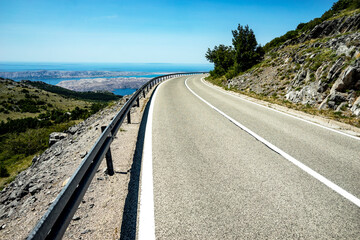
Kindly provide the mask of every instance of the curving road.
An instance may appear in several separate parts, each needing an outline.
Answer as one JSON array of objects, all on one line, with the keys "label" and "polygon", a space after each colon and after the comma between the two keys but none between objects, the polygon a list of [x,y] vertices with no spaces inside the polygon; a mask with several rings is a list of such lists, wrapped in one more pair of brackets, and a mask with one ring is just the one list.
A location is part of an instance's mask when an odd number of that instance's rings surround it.
[{"label": "curving road", "polygon": [[195,75],[170,80],[161,84],[156,91],[150,110],[153,114],[147,126],[147,135],[151,134],[151,138],[145,139],[144,153],[142,169],[142,185],[139,226],[140,239],[150,239],[155,232],[156,239],[360,239],[360,140],[280,113],[243,100],[220,91],[204,83],[201,79],[205,75]]}]

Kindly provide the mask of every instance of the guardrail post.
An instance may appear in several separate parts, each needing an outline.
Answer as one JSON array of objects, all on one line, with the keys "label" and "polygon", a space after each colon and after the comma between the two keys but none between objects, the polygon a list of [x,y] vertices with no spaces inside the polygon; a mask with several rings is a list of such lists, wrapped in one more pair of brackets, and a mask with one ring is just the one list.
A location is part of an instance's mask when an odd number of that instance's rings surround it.
[{"label": "guardrail post", "polygon": [[[105,157],[107,165],[107,174],[111,176],[115,175],[114,174],[114,173],[112,158],[110,146],[107,152],[106,151]],[[101,129],[102,133],[106,128],[106,126],[102,126]]]},{"label": "guardrail post", "polygon": [[127,123],[130,124],[131,124],[131,115],[130,111],[131,111],[130,109],[127,115]]},{"label": "guardrail post", "polygon": [[140,107],[139,96],[137,99],[137,105],[135,106]]},{"label": "guardrail post", "polygon": [[144,99],[146,97],[145,90],[143,90],[142,92],[143,94]]}]

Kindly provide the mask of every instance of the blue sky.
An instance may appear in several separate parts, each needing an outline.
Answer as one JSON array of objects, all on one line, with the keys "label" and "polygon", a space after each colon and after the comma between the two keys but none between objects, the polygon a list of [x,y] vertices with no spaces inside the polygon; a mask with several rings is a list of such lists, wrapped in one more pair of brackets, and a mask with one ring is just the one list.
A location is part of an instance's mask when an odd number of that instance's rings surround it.
[{"label": "blue sky", "polygon": [[0,0],[1,17],[0,22],[0,61],[51,62],[102,62],[149,63],[153,62],[162,63],[206,63],[205,54],[206,50],[220,44],[231,45],[231,30],[235,29],[238,24],[250,26],[254,31],[258,41],[262,45],[294,28],[301,22],[306,22],[321,15],[332,6],[335,0],[307,0],[239,1],[227,0],[218,1],[212,0],[204,1],[196,0],[170,1],[116,0],[60,0],[56,1],[48,0],[44,1],[34,0]]}]

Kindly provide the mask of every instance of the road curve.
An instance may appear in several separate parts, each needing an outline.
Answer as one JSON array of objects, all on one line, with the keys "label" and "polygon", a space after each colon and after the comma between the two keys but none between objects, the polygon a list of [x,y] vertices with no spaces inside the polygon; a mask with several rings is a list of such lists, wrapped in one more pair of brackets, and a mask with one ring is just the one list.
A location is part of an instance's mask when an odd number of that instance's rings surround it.
[{"label": "road curve", "polygon": [[[350,194],[356,199],[360,199],[360,141],[250,103],[223,93],[201,82],[201,75],[177,78],[163,83],[158,88],[153,103],[152,136],[151,147],[153,189],[155,232],[156,239],[358,239],[360,235],[360,207],[326,185],[262,143],[205,103],[202,99],[217,109],[244,126]],[[146,171],[143,162],[142,175]],[[141,202],[153,200],[141,198]]]}]

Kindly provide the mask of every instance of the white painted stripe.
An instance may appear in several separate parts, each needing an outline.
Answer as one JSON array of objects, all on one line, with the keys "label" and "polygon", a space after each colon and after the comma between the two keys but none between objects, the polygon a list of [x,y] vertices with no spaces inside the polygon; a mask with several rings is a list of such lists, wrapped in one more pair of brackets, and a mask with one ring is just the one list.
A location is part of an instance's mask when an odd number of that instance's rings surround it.
[{"label": "white painted stripe", "polygon": [[144,144],[142,161],[141,174],[141,189],[139,221],[139,225],[138,240],[155,240],[155,231],[154,208],[153,183],[152,155],[152,131],[153,113],[154,103],[156,99],[157,93],[158,88],[157,87],[151,100],[147,121],[144,140]]},{"label": "white painted stripe", "polygon": [[223,91],[209,84],[204,81],[204,78],[201,79],[201,80],[203,84],[216,90],[224,94],[226,94],[228,95],[255,105],[268,109],[287,116],[290,117],[294,118],[301,121],[326,129],[336,133],[341,134],[354,139],[360,141],[360,138],[343,132],[338,130],[327,127],[310,121],[281,111],[262,105],[243,98],[244,97],[237,96],[233,94]]},{"label": "white painted stripe", "polygon": [[292,163],[301,169],[333,190],[359,207],[360,207],[360,199],[359,199],[350,193],[340,187],[323,176],[313,170],[294,158],[266,140],[232,118],[220,110],[209,103],[198,95],[188,86],[187,82],[188,78],[187,77],[185,84],[189,91],[192,93],[202,101],[225,117],[237,126],[248,133],[259,141],[266,145],[268,147],[279,154]]},{"label": "white painted stripe", "polygon": [[158,87],[155,91],[151,100],[147,121],[144,140],[144,144],[142,161],[141,174],[141,191],[139,213],[139,221],[138,240],[155,240],[155,229],[154,206],[153,183],[152,153],[152,129],[153,115],[154,103],[156,99],[158,89],[159,89],[162,84],[177,78],[171,78],[166,81],[161,82]]}]

